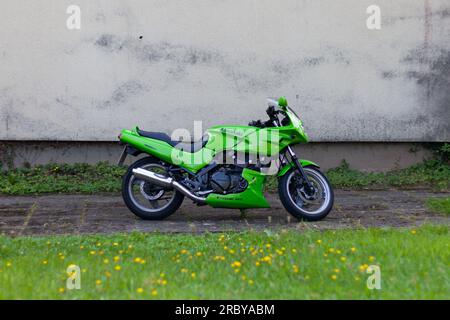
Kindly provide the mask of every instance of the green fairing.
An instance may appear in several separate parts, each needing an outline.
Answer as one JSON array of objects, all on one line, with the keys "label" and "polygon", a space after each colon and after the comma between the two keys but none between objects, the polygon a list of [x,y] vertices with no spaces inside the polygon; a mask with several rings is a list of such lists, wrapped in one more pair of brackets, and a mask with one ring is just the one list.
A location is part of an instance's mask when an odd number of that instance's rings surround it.
[{"label": "green fairing", "polygon": [[267,208],[271,206],[264,197],[263,192],[264,183],[266,176],[256,171],[248,169],[243,169],[242,176],[247,180],[248,186],[246,190],[240,193],[228,194],[224,195],[218,194],[209,194],[205,202],[213,207],[232,208]]},{"label": "green fairing", "polygon": [[[239,153],[247,153],[264,157],[275,157],[290,145],[308,142],[308,138],[303,128],[302,122],[294,112],[289,108],[285,98],[281,97],[278,101],[279,106],[290,120],[288,125],[262,128],[251,126],[229,125],[223,126],[214,126],[207,130],[208,140],[205,146],[197,152],[193,153],[182,151],[164,141],[146,137],[139,135],[137,128],[130,130],[122,130],[120,137],[121,142],[130,146],[142,152],[153,156],[167,163],[181,167],[193,174],[197,173],[211,162],[216,156],[220,156],[225,151],[235,151]],[[242,176],[247,180],[248,186],[242,193],[218,194],[212,193],[207,196],[206,203],[214,207],[239,208],[264,208],[270,206],[263,194],[263,188],[266,174],[246,168],[242,170]],[[290,163],[279,170],[278,177],[282,176],[295,165]],[[301,160],[301,165],[306,166],[310,165],[318,167],[315,163],[307,160]]]},{"label": "green fairing", "polygon": [[233,150],[244,153],[257,154],[261,156],[273,156],[279,153],[289,145],[299,143],[306,143],[308,139],[301,122],[288,108],[286,112],[291,121],[289,125],[280,127],[258,128],[250,126],[229,125],[227,126],[215,126],[207,130],[209,137],[208,141],[205,147],[195,153],[186,152],[178,149],[161,140],[144,137],[138,134],[136,129],[130,130],[123,130],[121,134],[121,141],[128,144],[141,151],[149,154],[161,159],[165,162],[183,167],[191,172],[196,173],[211,162],[214,156],[226,150]]},{"label": "green fairing", "polygon": [[[277,176],[280,177],[286,174],[291,168],[295,167],[295,164],[291,162],[289,163],[280,169]],[[313,166],[319,168],[319,165],[311,161],[303,159],[298,160],[300,161],[302,167],[311,166]]]}]

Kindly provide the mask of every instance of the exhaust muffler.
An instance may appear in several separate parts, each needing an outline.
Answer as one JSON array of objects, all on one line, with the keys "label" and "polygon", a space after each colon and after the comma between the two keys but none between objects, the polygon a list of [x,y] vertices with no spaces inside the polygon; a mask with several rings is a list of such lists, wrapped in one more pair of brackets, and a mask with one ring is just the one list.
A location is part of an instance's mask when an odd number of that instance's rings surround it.
[{"label": "exhaust muffler", "polygon": [[184,186],[172,178],[140,168],[136,168],[132,170],[135,177],[142,179],[162,187],[167,188],[172,188],[180,192],[187,197],[196,202],[201,203],[205,203],[206,198],[198,196],[194,194]]}]

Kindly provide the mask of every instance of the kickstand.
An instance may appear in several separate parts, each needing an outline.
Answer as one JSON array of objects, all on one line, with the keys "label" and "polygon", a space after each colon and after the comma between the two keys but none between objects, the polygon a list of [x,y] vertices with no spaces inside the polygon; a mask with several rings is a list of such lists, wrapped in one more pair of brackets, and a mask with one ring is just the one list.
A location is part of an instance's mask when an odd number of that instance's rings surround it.
[{"label": "kickstand", "polygon": [[246,211],[245,209],[239,209],[240,211],[240,219],[245,219],[247,218]]}]

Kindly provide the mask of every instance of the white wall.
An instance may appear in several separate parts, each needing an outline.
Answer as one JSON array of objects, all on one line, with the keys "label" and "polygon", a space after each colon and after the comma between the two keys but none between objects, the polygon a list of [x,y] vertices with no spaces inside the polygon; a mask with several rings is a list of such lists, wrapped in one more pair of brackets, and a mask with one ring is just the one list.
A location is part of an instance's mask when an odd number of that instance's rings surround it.
[{"label": "white wall", "polygon": [[[204,120],[204,127],[225,123],[245,124],[250,120],[265,117],[265,97],[283,95],[304,119],[310,137],[315,141],[450,141],[450,2],[446,0],[197,0],[35,0],[1,1],[0,8],[0,140],[115,140],[120,129],[139,125],[146,130],[170,132],[180,126],[193,130],[193,120]],[[366,8],[372,4],[380,5],[382,15],[382,30],[369,31],[366,26]],[[66,25],[66,8],[71,4],[79,5],[82,11],[81,30],[67,30]]]}]

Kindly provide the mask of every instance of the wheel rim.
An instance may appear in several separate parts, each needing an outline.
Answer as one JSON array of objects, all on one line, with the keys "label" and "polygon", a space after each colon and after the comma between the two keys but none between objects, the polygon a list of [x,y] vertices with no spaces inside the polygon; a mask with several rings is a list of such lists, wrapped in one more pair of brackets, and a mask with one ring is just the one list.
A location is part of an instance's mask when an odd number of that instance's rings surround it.
[{"label": "wheel rim", "polygon": [[[176,193],[175,190],[168,190],[156,185],[138,178],[132,175],[128,184],[128,190],[131,200],[135,206],[144,211],[150,213],[156,213],[166,208],[174,201]],[[165,175],[167,174],[166,170],[163,165],[155,164],[147,164],[141,167],[142,168],[157,173]]]},{"label": "wheel rim", "polygon": [[304,168],[304,170],[315,190],[313,196],[308,196],[304,190],[304,188],[299,181],[301,179],[300,174],[296,171],[291,172],[287,180],[287,191],[290,201],[295,205],[297,209],[307,214],[312,215],[321,214],[325,208],[329,205],[331,198],[331,193],[330,188],[326,180],[318,173],[308,168]]}]

